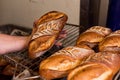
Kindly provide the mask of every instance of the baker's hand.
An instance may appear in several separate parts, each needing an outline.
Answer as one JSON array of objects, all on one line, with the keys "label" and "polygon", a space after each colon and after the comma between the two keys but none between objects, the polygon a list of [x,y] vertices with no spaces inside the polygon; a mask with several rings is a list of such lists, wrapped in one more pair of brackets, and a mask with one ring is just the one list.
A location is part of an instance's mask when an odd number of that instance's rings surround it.
[{"label": "baker's hand", "polygon": [[62,46],[62,42],[58,41],[65,38],[66,38],[67,34],[67,31],[66,30],[62,30],[55,44],[57,47],[58,47]]}]

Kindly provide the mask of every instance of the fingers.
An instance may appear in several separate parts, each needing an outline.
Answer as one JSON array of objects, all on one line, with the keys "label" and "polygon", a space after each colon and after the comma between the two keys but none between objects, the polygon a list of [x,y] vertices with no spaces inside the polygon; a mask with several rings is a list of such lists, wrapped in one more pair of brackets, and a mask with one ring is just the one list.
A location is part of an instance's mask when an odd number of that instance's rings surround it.
[{"label": "fingers", "polygon": [[54,44],[58,47],[62,46],[62,43],[58,41]]},{"label": "fingers", "polygon": [[67,35],[67,31],[66,30],[62,30],[57,40],[56,41],[55,45],[58,47],[61,47],[62,46],[62,42],[58,41],[61,39],[65,38]]},{"label": "fingers", "polygon": [[58,38],[58,40],[66,37],[67,35],[67,31],[66,30],[62,30]]}]

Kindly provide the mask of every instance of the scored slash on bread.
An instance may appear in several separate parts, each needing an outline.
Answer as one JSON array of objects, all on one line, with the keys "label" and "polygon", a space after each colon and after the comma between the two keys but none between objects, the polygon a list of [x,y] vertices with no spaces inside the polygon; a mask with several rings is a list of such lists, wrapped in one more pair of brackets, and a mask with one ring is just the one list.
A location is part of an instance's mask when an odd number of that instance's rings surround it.
[{"label": "scored slash on bread", "polygon": [[109,35],[104,38],[103,41],[102,40],[99,44],[99,50],[102,51],[106,51],[119,52],[120,54],[120,30],[117,30],[113,32]]},{"label": "scored slash on bread", "polygon": [[92,48],[94,47],[100,42],[104,39],[104,37],[108,35],[112,32],[110,28],[99,26],[94,26],[90,28],[85,31],[86,32],[81,33],[76,42],[76,45],[82,45],[80,44],[84,45],[83,44],[87,45]]},{"label": "scored slash on bread", "polygon": [[89,60],[85,62],[81,65],[75,69],[70,72],[67,78],[67,80],[112,80],[114,76],[118,71],[120,69],[119,65],[120,67],[120,54],[118,54],[110,52],[101,52],[97,53],[93,55],[92,56],[90,60],[89,58]]},{"label": "scored slash on bread", "polygon": [[59,78],[61,78],[67,76],[69,72],[85,61],[90,55],[94,54],[94,51],[90,48],[85,48],[73,46],[69,46],[69,47],[64,48],[58,51],[46,59],[41,62],[39,68],[39,72],[41,77],[42,76],[44,79],[49,80]]},{"label": "scored slash on bread", "polygon": [[65,14],[61,12],[55,11],[51,11],[45,14],[37,20],[34,24],[34,26],[32,32],[30,41],[29,46],[29,57],[32,58],[36,58],[38,57],[50,49],[54,44],[59,35],[63,28],[68,18],[69,17]]}]

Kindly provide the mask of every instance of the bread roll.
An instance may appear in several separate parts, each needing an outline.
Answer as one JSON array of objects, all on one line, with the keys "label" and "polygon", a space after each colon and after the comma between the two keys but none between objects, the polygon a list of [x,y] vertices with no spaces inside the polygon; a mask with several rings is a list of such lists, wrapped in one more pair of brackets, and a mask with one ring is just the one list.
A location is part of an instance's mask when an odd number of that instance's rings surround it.
[{"label": "bread roll", "polygon": [[94,54],[94,51],[90,48],[86,47],[88,48],[84,47],[86,48],[82,48],[74,46],[70,46],[65,48],[64,48],[55,53],[46,59],[41,62],[39,68],[40,77],[41,75],[44,79],[49,80],[59,78],[61,78],[67,76],[68,73],[79,65],[87,59],[87,57],[88,57],[93,54]]},{"label": "bread roll", "polygon": [[120,30],[116,30],[118,31],[113,32],[105,38],[104,38],[102,42],[99,43],[99,51],[109,51],[116,52],[120,52]]},{"label": "bread roll", "polygon": [[15,67],[9,64],[10,65],[8,65],[3,69],[2,73],[3,75],[12,76],[14,75],[16,69],[15,68]]},{"label": "bread roll", "polygon": [[64,26],[66,22],[68,17],[67,16],[67,15],[61,12],[56,11],[52,11],[50,12],[49,12],[44,15],[34,23],[33,31],[32,32],[30,41],[29,46],[29,57],[34,59],[35,58],[39,57],[41,55],[50,49],[54,44],[56,40]]},{"label": "bread roll", "polygon": [[0,68],[1,66],[5,66],[9,63],[1,56],[0,57]]},{"label": "bread roll", "polygon": [[94,26],[90,28],[84,32],[80,34],[80,35],[77,40],[76,45],[80,45],[83,44],[87,45],[92,48],[94,47],[100,42],[104,39],[104,37],[112,32],[111,29],[105,27],[99,26]]},{"label": "bread roll", "polygon": [[70,72],[67,78],[67,80],[112,80],[115,74],[119,71],[120,67],[120,54],[114,54],[110,52],[100,52],[96,54],[90,58],[91,59],[87,61],[75,69]]}]

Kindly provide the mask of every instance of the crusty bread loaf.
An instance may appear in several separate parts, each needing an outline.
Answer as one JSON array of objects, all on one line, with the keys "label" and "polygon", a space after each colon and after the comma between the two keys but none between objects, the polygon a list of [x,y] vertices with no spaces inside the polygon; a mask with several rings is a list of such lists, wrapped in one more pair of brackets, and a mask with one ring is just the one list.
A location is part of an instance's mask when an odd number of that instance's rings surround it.
[{"label": "crusty bread loaf", "polygon": [[108,28],[100,26],[94,26],[88,29],[84,32],[80,34],[77,40],[76,45],[80,45],[83,44],[87,45],[92,48],[94,47],[100,42],[104,39],[104,37],[112,32],[110,28]]},{"label": "crusty bread loaf", "polygon": [[87,59],[90,55],[94,54],[94,51],[90,48],[87,47],[83,48],[81,46],[79,47],[74,46],[71,46],[64,48],[58,51],[46,59],[41,62],[39,68],[40,77],[41,75],[44,79],[49,80],[59,78],[61,78],[67,76],[68,73],[79,65]]},{"label": "crusty bread loaf", "polygon": [[75,69],[70,72],[68,76],[67,80],[112,80],[115,74],[119,71],[120,67],[120,54],[116,54],[109,52],[100,52],[98,53],[93,56],[87,61]]},{"label": "crusty bread loaf", "polygon": [[120,52],[120,30],[116,30],[118,31],[113,32],[109,35],[103,39],[104,40],[100,42],[99,45],[99,51],[109,51],[116,52]]},{"label": "crusty bread loaf", "polygon": [[67,15],[61,12],[55,11],[51,11],[45,14],[37,20],[34,24],[34,26],[32,32],[30,41],[29,46],[29,57],[32,58],[36,58],[38,57],[50,49],[54,44],[56,40],[64,26],[66,22],[68,17],[67,16]]}]

